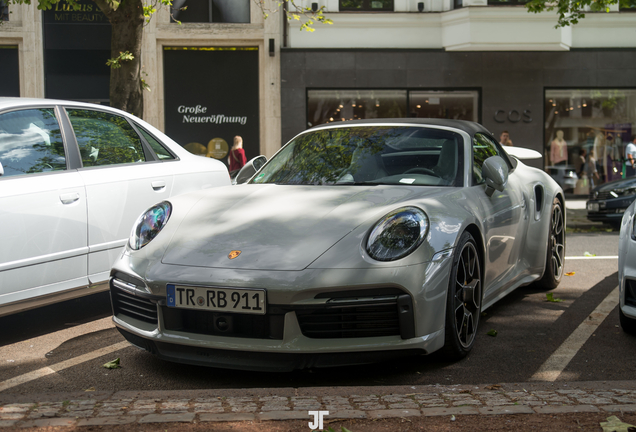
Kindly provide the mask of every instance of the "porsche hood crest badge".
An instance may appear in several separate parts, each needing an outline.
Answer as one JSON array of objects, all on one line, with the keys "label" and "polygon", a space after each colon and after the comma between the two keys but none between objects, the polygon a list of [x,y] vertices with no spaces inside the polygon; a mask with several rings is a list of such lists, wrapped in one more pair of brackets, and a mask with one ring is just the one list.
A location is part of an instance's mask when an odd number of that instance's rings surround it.
[{"label": "porsche hood crest badge", "polygon": [[229,253],[228,258],[232,260],[233,259],[237,258],[241,253],[241,251],[239,250],[234,250]]}]

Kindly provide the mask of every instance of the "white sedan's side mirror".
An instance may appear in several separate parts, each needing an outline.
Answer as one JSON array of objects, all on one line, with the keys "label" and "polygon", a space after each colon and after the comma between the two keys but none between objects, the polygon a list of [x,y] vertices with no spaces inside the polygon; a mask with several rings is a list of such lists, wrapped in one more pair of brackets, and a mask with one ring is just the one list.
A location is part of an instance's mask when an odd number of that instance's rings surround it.
[{"label": "white sedan's side mirror", "polygon": [[4,175],[4,171],[1,161],[0,164],[0,176]]},{"label": "white sedan's side mirror", "polygon": [[494,190],[503,191],[507,183],[509,171],[506,163],[500,156],[492,156],[484,161],[482,168],[482,174],[486,183],[486,194],[491,197],[494,192]]}]

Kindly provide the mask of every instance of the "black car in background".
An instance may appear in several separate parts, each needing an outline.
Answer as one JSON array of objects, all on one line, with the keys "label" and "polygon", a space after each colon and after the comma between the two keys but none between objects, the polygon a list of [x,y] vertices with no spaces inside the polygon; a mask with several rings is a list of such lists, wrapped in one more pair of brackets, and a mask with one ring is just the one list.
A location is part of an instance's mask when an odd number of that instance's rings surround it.
[{"label": "black car in background", "polygon": [[593,189],[587,202],[587,218],[592,221],[606,223],[616,227],[620,226],[621,221],[623,214],[627,208],[636,198],[636,177],[616,180],[599,186]]}]

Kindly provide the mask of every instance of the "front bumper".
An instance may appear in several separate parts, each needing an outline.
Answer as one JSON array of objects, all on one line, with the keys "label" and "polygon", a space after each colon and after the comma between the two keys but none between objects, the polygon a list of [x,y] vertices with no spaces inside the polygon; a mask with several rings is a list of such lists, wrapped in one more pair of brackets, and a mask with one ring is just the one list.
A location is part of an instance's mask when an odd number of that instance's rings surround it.
[{"label": "front bumper", "polygon": [[598,200],[590,200],[586,202],[587,216],[587,220],[612,224],[619,224],[625,211],[634,200],[635,196],[630,196],[626,198],[622,197],[614,199]]},{"label": "front bumper", "polygon": [[[149,282],[133,272],[129,257],[125,256],[115,264],[110,282],[115,324],[128,341],[164,359],[184,363],[238,369],[277,371],[375,362],[415,353],[430,353],[442,347],[444,340],[444,315],[451,262],[450,255],[437,261],[405,267],[357,270],[349,269],[311,269],[289,272],[274,272],[194,268],[172,265],[163,267],[165,282]],[[255,315],[179,309],[167,307],[165,286],[170,283],[249,288],[264,288],[267,292],[267,315]],[[209,282],[212,269],[215,283]]]}]

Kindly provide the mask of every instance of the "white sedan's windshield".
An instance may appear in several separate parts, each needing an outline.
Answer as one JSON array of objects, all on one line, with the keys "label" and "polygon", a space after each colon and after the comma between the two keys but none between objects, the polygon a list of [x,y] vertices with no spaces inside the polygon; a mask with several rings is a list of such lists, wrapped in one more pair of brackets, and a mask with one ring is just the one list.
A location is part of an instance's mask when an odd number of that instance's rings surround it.
[{"label": "white sedan's windshield", "polygon": [[301,135],[288,144],[252,179],[251,183],[270,183],[296,185],[316,185],[391,184],[441,186],[457,186],[461,180],[463,139],[458,133],[433,128],[406,126],[361,126],[317,130]]}]

